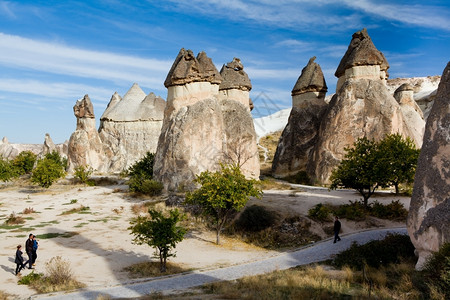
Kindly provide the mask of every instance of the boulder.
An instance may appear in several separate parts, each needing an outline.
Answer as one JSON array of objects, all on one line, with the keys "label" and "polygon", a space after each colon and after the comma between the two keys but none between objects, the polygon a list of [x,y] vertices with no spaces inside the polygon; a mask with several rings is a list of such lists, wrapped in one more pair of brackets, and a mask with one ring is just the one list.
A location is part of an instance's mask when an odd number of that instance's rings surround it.
[{"label": "boulder", "polygon": [[327,106],[324,100],[327,88],[323,73],[319,65],[314,62],[315,57],[312,57],[302,71],[292,91],[292,98],[293,106],[286,126],[283,131],[279,141],[277,147],[272,165],[272,173],[274,177],[280,178],[296,174],[301,171],[307,172],[307,165],[312,156],[312,152],[317,141],[321,118]]},{"label": "boulder", "polygon": [[122,98],[116,92],[112,97],[107,107],[100,120],[99,136],[103,144],[109,148],[112,153],[112,156],[106,167],[109,172],[119,172],[128,168],[144,156],[148,152],[155,153],[159,136],[161,131],[165,106],[165,101],[160,97],[152,93],[146,95],[136,82]]},{"label": "boulder", "polygon": [[77,101],[74,107],[74,113],[77,119],[77,126],[75,131],[70,137],[68,145],[68,171],[72,173],[77,166],[89,166],[99,172],[107,172],[106,163],[111,157],[111,153],[108,148],[104,146],[96,129],[94,112],[92,103],[88,95],[85,95],[84,98]]},{"label": "boulder", "polygon": [[420,269],[430,254],[437,251],[445,243],[450,242],[450,61],[444,71],[437,92],[434,104],[426,123],[423,146],[419,158],[414,183],[414,187],[407,222],[408,231],[419,258],[416,268]]}]

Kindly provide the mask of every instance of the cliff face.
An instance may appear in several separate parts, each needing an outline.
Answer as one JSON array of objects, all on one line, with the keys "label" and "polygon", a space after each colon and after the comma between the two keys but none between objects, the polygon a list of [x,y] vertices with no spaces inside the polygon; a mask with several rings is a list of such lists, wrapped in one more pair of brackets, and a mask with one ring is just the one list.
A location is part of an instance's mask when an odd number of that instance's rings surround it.
[{"label": "cliff face", "polygon": [[436,252],[443,244],[450,241],[450,61],[444,71],[436,95],[435,101],[426,124],[423,144],[419,158],[414,182],[414,186],[407,223],[409,234],[419,256],[418,262],[416,267],[420,269],[423,265],[426,259],[432,252]]}]

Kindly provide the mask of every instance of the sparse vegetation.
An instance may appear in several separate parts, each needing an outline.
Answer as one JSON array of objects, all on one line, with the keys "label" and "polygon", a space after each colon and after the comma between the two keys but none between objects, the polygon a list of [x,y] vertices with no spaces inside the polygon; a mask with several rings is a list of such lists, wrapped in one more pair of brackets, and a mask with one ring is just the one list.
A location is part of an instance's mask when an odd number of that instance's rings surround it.
[{"label": "sparse vegetation", "polygon": [[254,232],[260,231],[272,226],[276,223],[278,216],[275,212],[269,210],[263,206],[254,205],[246,207],[239,217],[235,223],[235,225],[238,230]]},{"label": "sparse vegetation", "polygon": [[285,180],[289,182],[297,184],[310,185],[312,184],[312,181],[306,171],[300,171],[294,175],[283,178]]},{"label": "sparse vegetation", "polygon": [[69,238],[78,234],[77,232],[65,232],[63,233],[44,233],[39,235],[39,238],[42,239],[48,239],[60,237],[65,238]]},{"label": "sparse vegetation", "polygon": [[25,214],[31,214],[37,212],[31,207],[27,208],[25,208],[22,213]]},{"label": "sparse vegetation", "polygon": [[[126,267],[124,270],[128,272],[132,278],[152,277],[161,276],[161,269],[160,262],[143,262]],[[165,275],[177,274],[190,271],[181,267],[174,263],[168,262],[166,264],[166,270]]]},{"label": "sparse vegetation", "polygon": [[265,176],[264,179],[261,180],[256,183],[256,187],[257,186],[262,190],[268,190],[275,189],[286,190],[291,189],[291,186],[287,183],[281,182],[271,177]]},{"label": "sparse vegetation", "polygon": [[220,234],[226,224],[230,221],[234,214],[242,209],[251,197],[262,198],[262,191],[256,187],[256,181],[247,179],[241,172],[239,166],[235,165],[221,165],[221,170],[213,173],[209,171],[202,172],[194,181],[202,186],[193,192],[188,192],[186,196],[186,202],[192,204],[197,204],[202,208],[202,212],[204,216],[211,219],[215,226],[216,232],[216,243],[220,245]]},{"label": "sparse vegetation", "polygon": [[130,167],[126,173],[130,176],[128,183],[130,191],[143,194],[145,195],[154,196],[160,195],[163,189],[162,183],[153,180],[153,175],[154,153],[147,152],[145,156],[140,160]]},{"label": "sparse vegetation", "polygon": [[331,208],[327,205],[322,205],[324,204],[320,203],[308,210],[308,215],[311,219],[322,222],[331,220],[332,208]]},{"label": "sparse vegetation", "polygon": [[73,278],[73,274],[70,265],[69,261],[64,260],[59,256],[53,258],[45,264],[46,274],[32,272],[19,280],[19,284],[28,285],[40,293],[44,293],[60,291],[66,291],[80,288],[85,286]]},{"label": "sparse vegetation", "polygon": [[65,215],[77,213],[85,213],[89,211],[91,207],[82,205],[81,206],[77,208],[73,208],[69,210],[62,212],[61,215]]},{"label": "sparse vegetation", "polygon": [[425,282],[429,291],[438,294],[443,295],[448,297],[450,294],[450,243],[445,243],[447,244],[442,245],[439,251],[431,255],[426,262],[421,273],[424,278]]},{"label": "sparse vegetation", "polygon": [[167,267],[166,263],[168,257],[176,255],[172,252],[178,242],[182,241],[186,232],[186,229],[178,224],[185,216],[176,209],[170,210],[168,216],[164,216],[162,212],[153,209],[149,209],[150,219],[139,216],[131,221],[131,226],[129,228],[134,236],[133,243],[140,244],[146,244],[154,248],[155,248],[155,256],[159,258],[160,262],[160,272],[166,272]]},{"label": "sparse vegetation", "polygon": [[16,225],[25,223],[24,217],[16,215],[14,212],[9,215],[10,216],[6,219],[5,224],[6,225]]},{"label": "sparse vegetation", "polygon": [[47,158],[41,159],[43,160],[38,160],[36,168],[32,171],[31,182],[35,183],[44,188],[48,188],[57,180],[65,176],[65,172],[61,164],[59,164],[53,159]]}]

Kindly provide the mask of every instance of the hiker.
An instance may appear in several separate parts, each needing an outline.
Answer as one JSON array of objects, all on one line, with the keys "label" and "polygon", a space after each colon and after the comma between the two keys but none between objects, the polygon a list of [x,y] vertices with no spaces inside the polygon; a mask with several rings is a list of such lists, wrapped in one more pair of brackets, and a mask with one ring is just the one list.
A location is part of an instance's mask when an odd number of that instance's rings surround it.
[{"label": "hiker", "polygon": [[28,261],[27,261],[29,265],[28,269],[34,269],[32,268],[33,258],[33,234],[30,233],[28,238],[25,244],[25,250],[28,256]]},{"label": "hiker", "polygon": [[35,266],[35,262],[37,258],[38,240],[37,242],[36,237],[37,236],[33,235],[33,245],[32,256],[33,258],[32,265]]},{"label": "hiker", "polygon": [[15,274],[16,276],[21,273],[19,272],[26,267],[26,262],[24,265],[24,260],[23,258],[21,249],[22,247],[23,246],[19,245],[18,244],[15,257],[16,269]]},{"label": "hiker", "polygon": [[340,241],[342,239],[339,237],[339,233],[341,228],[341,224],[339,220],[338,216],[335,216],[334,229],[334,243],[336,243],[336,241]]}]

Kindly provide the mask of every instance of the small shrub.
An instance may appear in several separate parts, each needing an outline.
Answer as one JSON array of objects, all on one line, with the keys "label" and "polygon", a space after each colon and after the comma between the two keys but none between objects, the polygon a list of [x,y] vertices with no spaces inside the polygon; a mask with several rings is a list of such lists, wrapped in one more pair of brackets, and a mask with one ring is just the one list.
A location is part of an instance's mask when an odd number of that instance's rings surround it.
[{"label": "small shrub", "polygon": [[269,210],[263,206],[255,205],[250,206],[245,208],[245,209],[239,217],[235,224],[238,230],[248,231],[255,232],[263,230],[274,225],[278,217],[278,215],[274,212]]},{"label": "small shrub", "polygon": [[35,210],[31,207],[27,208],[26,207],[23,211],[23,214],[30,214],[35,213]]},{"label": "small shrub", "polygon": [[36,168],[32,171],[31,182],[35,183],[44,188],[49,188],[56,180],[65,176],[64,168],[60,164],[56,163],[53,159],[45,158],[38,161]]},{"label": "small shrub", "polygon": [[41,273],[34,273],[34,271],[32,271],[32,272],[21,278],[18,282],[19,285],[30,285],[40,280],[43,276],[43,274]]},{"label": "small shrub", "polygon": [[70,204],[75,204],[79,201],[76,199],[71,199],[70,202]]},{"label": "small shrub", "polygon": [[92,175],[93,171],[92,167],[81,165],[82,166],[77,166],[74,171],[74,177],[78,179],[83,184],[92,186],[95,184],[94,182],[89,180],[89,177]]},{"label": "small shrub", "polygon": [[14,167],[9,160],[5,159],[0,155],[0,181],[4,181],[5,182],[9,181],[14,178],[18,176],[17,170]]},{"label": "small shrub", "polygon": [[297,184],[310,185],[312,184],[312,182],[309,176],[306,171],[300,171],[294,175],[284,178],[286,181]]},{"label": "small shrub", "polygon": [[393,201],[388,205],[384,205],[376,201],[370,206],[370,215],[380,218],[394,220],[406,220],[407,214],[408,216],[408,212],[404,207],[404,205],[398,200]]},{"label": "small shrub", "polygon": [[350,201],[349,200],[350,204],[341,205],[335,210],[335,214],[341,218],[345,218],[351,220],[359,221],[364,220],[367,214],[367,212],[366,208],[362,202],[358,201]]},{"label": "small shrub", "polygon": [[55,285],[59,285],[64,284],[72,279],[73,273],[71,269],[70,262],[64,260],[59,256],[50,259],[50,261],[46,262],[45,266],[46,272],[46,276],[51,284]]},{"label": "small shrub", "polygon": [[338,254],[333,261],[333,265],[340,267],[347,266],[361,270],[364,264],[366,264],[371,267],[377,268],[383,265],[387,265],[391,263],[399,263],[403,259],[411,259],[415,258],[414,251],[415,249],[408,235],[392,234],[388,234],[382,241],[375,240],[363,245],[359,245],[355,243],[348,249]]},{"label": "small shrub", "polygon": [[8,225],[14,225],[21,224],[25,223],[24,217],[18,216],[13,212],[14,213],[11,213],[9,217],[6,219],[5,224]]},{"label": "small shrub", "polygon": [[71,209],[67,211],[62,212],[61,215],[66,215],[76,213],[85,213],[90,210],[90,207],[88,206],[81,205],[80,207]]},{"label": "small shrub", "polygon": [[153,167],[155,155],[154,153],[147,152],[145,156],[140,160],[136,162],[129,168],[127,172],[130,177],[136,177],[134,176],[143,177],[150,179],[153,177]]},{"label": "small shrub", "polygon": [[427,284],[429,285],[433,285],[436,287],[437,291],[446,295],[450,295],[450,243],[446,243],[441,247],[439,251],[430,256],[430,257],[426,262],[423,269],[422,273]]},{"label": "small shrub", "polygon": [[322,222],[331,220],[331,215],[332,211],[331,208],[321,203],[320,203],[308,210],[308,216],[313,219]]},{"label": "small shrub", "polygon": [[54,151],[45,155],[45,158],[51,160],[61,167],[64,170],[66,170],[68,162],[68,161],[66,157],[62,157],[55,149]]},{"label": "small shrub", "polygon": [[[132,265],[123,269],[130,273],[131,278],[154,277],[161,276],[160,266],[160,262],[153,261],[149,262],[144,262]],[[188,271],[188,270],[181,267],[174,263],[170,262],[166,262],[167,268],[165,275],[168,275],[182,273]]]},{"label": "small shrub", "polygon": [[131,177],[128,183],[130,191],[131,191],[151,196],[156,196],[161,194],[164,187],[163,187],[162,183],[159,182],[152,179],[144,179],[136,176],[132,176],[134,177]]}]

